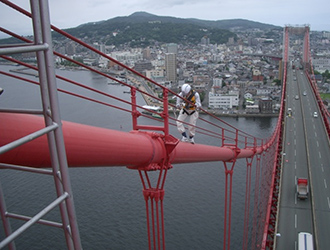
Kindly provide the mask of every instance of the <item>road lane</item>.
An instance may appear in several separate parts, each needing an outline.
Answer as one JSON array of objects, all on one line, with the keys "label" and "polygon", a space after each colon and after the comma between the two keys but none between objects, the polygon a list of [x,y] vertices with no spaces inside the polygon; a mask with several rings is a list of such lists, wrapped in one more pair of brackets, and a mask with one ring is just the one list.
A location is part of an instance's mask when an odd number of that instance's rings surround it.
[{"label": "road lane", "polygon": [[[303,110],[306,110],[304,117],[306,129],[306,136],[308,149],[309,163],[309,170],[311,189],[311,197],[313,202],[314,220],[314,238],[317,249],[327,249],[330,245],[330,239],[328,231],[328,228],[330,224],[330,209],[328,199],[330,192],[327,183],[329,183],[330,172],[329,168],[330,160],[330,150],[329,143],[318,108],[317,103],[312,93],[311,89],[305,76],[300,74],[299,73],[298,79],[307,91],[307,94],[304,99],[307,99],[302,102]],[[314,111],[318,113],[318,117],[313,116]]]},{"label": "road lane", "polygon": [[[282,167],[281,194],[277,231],[281,236],[276,239],[276,249],[297,249],[297,245],[298,233],[302,231],[308,232],[312,232],[313,229],[311,204],[310,199],[304,200],[297,199],[296,187],[297,177],[301,177],[308,178],[308,161],[307,159],[304,128],[302,102],[303,95],[299,94],[303,91],[299,85],[299,81],[294,80],[295,73],[290,70],[288,72],[288,83],[286,103],[287,103],[286,108],[292,108],[292,116],[288,116],[286,117],[284,153]],[[298,99],[295,98],[298,94]]]}]

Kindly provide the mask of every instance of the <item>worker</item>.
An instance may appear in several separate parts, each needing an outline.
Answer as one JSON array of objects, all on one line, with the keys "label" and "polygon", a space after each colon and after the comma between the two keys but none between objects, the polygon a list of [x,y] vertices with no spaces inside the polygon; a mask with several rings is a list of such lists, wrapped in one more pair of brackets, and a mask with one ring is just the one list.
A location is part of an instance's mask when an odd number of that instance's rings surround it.
[{"label": "worker", "polygon": [[[176,98],[176,106],[180,111],[176,122],[178,130],[182,135],[181,142],[189,142],[194,144],[194,138],[196,129],[195,125],[199,116],[198,112],[201,107],[200,97],[199,93],[192,89],[189,84],[183,84],[181,88],[181,92],[179,94],[180,98]],[[187,118],[189,116],[188,132],[189,138],[188,137],[183,123]]]}]

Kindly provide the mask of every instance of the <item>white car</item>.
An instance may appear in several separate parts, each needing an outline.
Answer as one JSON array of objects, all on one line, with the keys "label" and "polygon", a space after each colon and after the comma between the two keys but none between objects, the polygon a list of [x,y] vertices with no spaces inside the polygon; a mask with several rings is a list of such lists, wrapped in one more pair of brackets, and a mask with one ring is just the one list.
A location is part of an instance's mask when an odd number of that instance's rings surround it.
[{"label": "white car", "polygon": [[314,112],[313,115],[313,117],[317,118],[318,116],[317,112]]}]

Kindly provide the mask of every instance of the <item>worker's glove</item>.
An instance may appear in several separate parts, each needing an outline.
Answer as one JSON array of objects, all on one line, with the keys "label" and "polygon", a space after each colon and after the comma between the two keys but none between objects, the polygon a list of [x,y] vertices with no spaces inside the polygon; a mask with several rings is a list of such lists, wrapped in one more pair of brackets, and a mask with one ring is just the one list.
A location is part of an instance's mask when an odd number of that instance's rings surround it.
[{"label": "worker's glove", "polygon": [[182,103],[176,106],[178,108],[176,109],[180,109],[184,108],[184,103]]}]

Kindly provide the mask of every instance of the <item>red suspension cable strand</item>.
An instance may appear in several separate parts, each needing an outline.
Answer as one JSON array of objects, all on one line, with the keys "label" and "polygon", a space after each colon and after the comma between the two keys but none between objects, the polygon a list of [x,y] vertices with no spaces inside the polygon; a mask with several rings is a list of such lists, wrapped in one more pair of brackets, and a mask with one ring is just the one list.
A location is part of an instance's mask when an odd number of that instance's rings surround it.
[{"label": "red suspension cable strand", "polygon": [[248,239],[248,231],[250,208],[250,201],[251,193],[250,195],[251,187],[251,176],[253,157],[254,159],[253,155],[251,158],[247,158],[246,161],[247,166],[246,177],[246,189],[245,198],[244,221],[243,240],[243,245],[242,249],[247,249]]},{"label": "red suspension cable strand", "polygon": [[[153,132],[145,132],[133,131],[129,133],[68,122],[63,121],[63,127],[68,159],[68,163],[70,167],[104,166],[139,166],[148,163],[151,167],[158,169],[157,165],[161,164],[164,157],[164,136]],[[250,157],[255,153],[253,149],[240,149],[240,153],[236,153],[235,149],[228,147],[220,147],[197,144],[178,143],[174,150],[169,155],[169,160],[170,164],[201,162],[220,161],[229,161],[235,158],[243,158]],[[7,132],[0,139],[0,145],[4,145],[36,131],[44,126],[43,118],[37,116],[24,114],[5,113],[1,112],[0,118],[3,122],[0,123],[0,129]],[[25,163],[35,167],[49,167],[50,163],[46,145],[47,145],[46,137],[42,137],[30,142],[28,146],[22,145],[19,150],[15,149],[0,155],[0,160],[5,163],[19,165]],[[172,147],[178,140],[173,137],[169,136],[166,147]],[[258,147],[255,152],[260,153],[265,149],[262,147]],[[133,152],[130,157],[126,157],[127,152]],[[190,150],[195,150],[193,156]],[[24,123],[24,128],[20,125]]]},{"label": "red suspension cable strand", "polygon": [[256,168],[255,183],[254,198],[253,217],[252,221],[253,223],[252,228],[252,232],[251,249],[256,249],[256,236],[258,224],[259,220],[258,219],[259,212],[258,211],[259,207],[260,181],[260,169],[261,155],[256,155],[257,161]]},{"label": "red suspension cable strand", "polygon": [[233,172],[236,161],[236,160],[231,161],[233,162],[224,162],[225,174],[225,199],[224,220],[224,230],[223,249],[226,250],[230,250],[230,246],[231,226],[231,218],[232,198],[232,184]]},{"label": "red suspension cable strand", "polygon": [[[164,186],[167,173],[167,168],[160,170],[156,187],[152,187],[147,171],[144,171],[145,177],[149,187],[146,186],[145,181],[143,177],[142,170],[139,170],[139,173],[143,187],[143,195],[145,200],[146,206],[147,225],[148,239],[148,245],[150,250],[151,250],[153,245],[153,249],[161,249],[165,250],[165,235],[164,216],[163,201],[165,192],[164,191]],[[151,224],[151,230],[150,227],[150,222]]]}]

